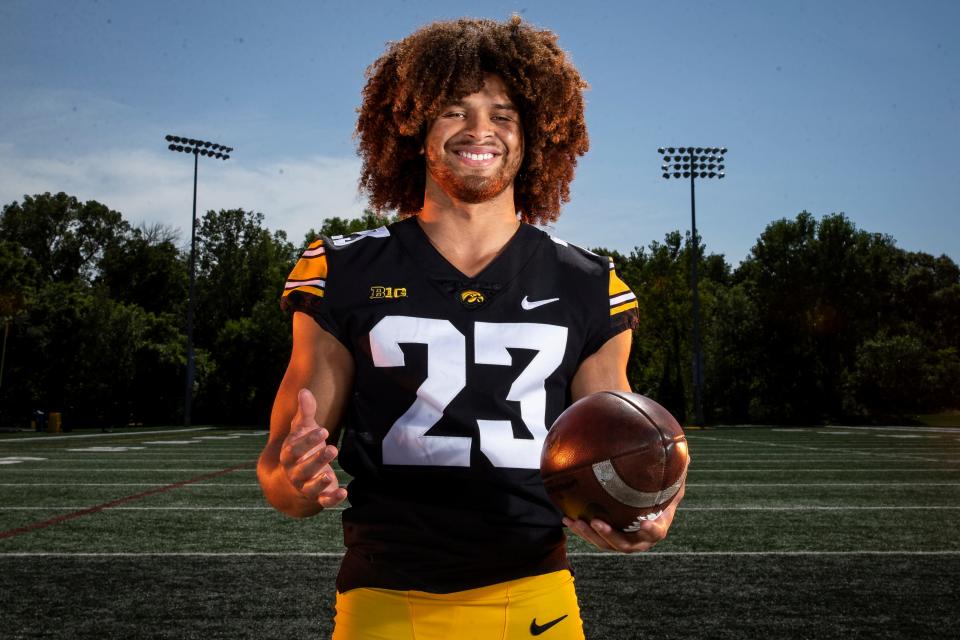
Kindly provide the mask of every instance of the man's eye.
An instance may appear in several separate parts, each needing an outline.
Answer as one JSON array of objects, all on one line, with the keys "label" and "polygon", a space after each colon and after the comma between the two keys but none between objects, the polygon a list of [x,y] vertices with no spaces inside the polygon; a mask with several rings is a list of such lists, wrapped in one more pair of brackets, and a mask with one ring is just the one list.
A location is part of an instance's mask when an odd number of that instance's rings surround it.
[{"label": "man's eye", "polygon": [[452,118],[465,117],[465,112],[456,111],[454,112],[449,112],[445,114],[444,115],[445,118]]}]

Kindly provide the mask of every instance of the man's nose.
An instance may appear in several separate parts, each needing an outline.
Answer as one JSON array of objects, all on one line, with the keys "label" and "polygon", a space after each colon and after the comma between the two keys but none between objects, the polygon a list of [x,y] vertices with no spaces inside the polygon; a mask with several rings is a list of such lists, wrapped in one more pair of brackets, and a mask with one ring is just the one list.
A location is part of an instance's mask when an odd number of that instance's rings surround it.
[{"label": "man's nose", "polygon": [[479,140],[493,136],[493,128],[492,123],[488,114],[482,112],[482,110],[477,110],[468,114],[466,120],[466,126],[463,132]]}]

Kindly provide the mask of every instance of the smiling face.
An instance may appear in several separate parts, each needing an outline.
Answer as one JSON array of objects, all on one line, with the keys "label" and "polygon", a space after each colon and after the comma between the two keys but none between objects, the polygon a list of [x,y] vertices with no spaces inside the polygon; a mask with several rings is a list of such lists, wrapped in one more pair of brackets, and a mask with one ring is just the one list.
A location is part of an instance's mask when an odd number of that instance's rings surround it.
[{"label": "smiling face", "polygon": [[509,191],[512,195],[513,182],[519,170],[523,157],[523,134],[519,113],[502,79],[496,74],[485,74],[483,89],[447,105],[430,125],[424,143],[427,171],[427,190],[438,187],[454,200],[474,204],[488,201]]}]

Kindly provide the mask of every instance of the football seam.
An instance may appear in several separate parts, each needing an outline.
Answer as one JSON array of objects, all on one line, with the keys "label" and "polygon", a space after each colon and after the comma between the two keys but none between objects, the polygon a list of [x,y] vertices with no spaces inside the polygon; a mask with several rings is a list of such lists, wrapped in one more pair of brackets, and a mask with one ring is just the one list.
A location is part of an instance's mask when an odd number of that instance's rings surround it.
[{"label": "football seam", "polygon": [[[661,447],[664,452],[664,457],[668,442],[672,442],[674,439],[666,437],[663,430],[660,426],[642,407],[635,403],[629,398],[616,391],[608,390],[604,392],[620,399],[632,407],[645,417],[651,425],[653,425],[659,434]],[[666,464],[661,465],[661,473],[659,485],[662,486],[665,478],[666,468]],[[645,447],[642,449],[638,449],[638,451],[649,448]]]},{"label": "football seam", "polygon": [[[626,450],[618,454],[614,457],[604,458],[605,459],[586,462],[573,466],[565,467],[570,470],[587,468],[599,462],[616,459],[653,449],[656,445],[652,444],[637,448]],[[555,473],[552,475],[556,475],[556,471]]]},{"label": "football seam", "polygon": [[[649,414],[636,404],[616,391],[606,390],[607,391],[597,392],[612,395],[627,403],[647,419],[649,424],[657,430],[659,437],[658,443],[652,443],[623,451],[616,456],[618,458],[646,451],[654,448],[658,444],[662,449],[666,449],[666,445],[674,441],[672,437],[667,437],[661,427],[652,418]],[[567,467],[567,470],[575,470],[590,467],[598,462],[603,462],[600,460],[592,462],[587,462],[577,466]],[[664,478],[661,475],[661,484]],[[611,460],[614,458],[608,458],[605,460]],[[554,472],[554,476],[559,475]]]},{"label": "football seam", "polygon": [[602,392],[617,397],[631,406],[644,416],[657,431],[660,436],[661,443],[673,442],[673,439],[666,437],[662,429],[642,407],[633,402],[627,397],[625,397],[618,392],[609,390]]}]

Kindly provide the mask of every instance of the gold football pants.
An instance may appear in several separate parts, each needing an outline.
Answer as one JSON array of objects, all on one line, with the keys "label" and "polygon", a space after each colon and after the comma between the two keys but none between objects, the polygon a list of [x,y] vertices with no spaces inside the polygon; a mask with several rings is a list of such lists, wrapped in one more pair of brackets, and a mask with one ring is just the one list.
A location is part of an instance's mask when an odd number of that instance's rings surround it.
[{"label": "gold football pants", "polygon": [[334,640],[508,640],[537,638],[544,640],[583,640],[584,636],[572,575],[567,570],[510,581],[480,588],[446,594],[367,588],[354,589],[337,595]]}]

